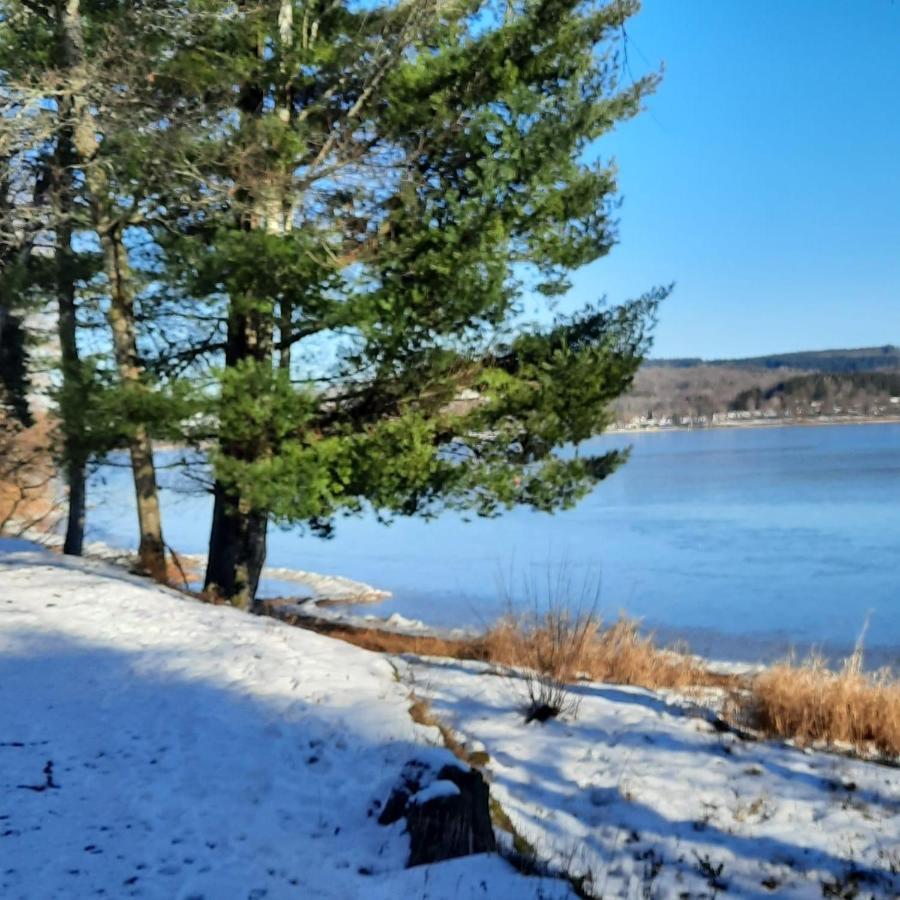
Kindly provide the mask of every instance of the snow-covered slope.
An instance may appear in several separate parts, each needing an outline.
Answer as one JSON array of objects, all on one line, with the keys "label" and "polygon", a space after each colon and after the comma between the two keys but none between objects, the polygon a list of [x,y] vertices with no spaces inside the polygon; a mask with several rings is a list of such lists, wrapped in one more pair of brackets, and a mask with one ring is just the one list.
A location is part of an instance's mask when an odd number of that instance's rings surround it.
[{"label": "snow-covered slope", "polygon": [[27,544],[0,541],[0,898],[247,898],[562,897],[570,893],[563,883],[521,877],[498,857],[479,856],[410,870],[403,869],[409,843],[400,823],[388,828],[377,826],[375,801],[384,801],[405,762],[416,755],[439,754],[437,734],[410,721],[408,691],[383,657],[273,621],[195,602],[101,563],[69,560]]},{"label": "snow-covered slope", "polygon": [[744,742],[729,733],[720,734],[704,719],[690,715],[688,709],[645,690],[587,683],[573,689],[581,704],[576,720],[524,725],[521,690],[514,680],[494,674],[484,664],[411,658],[397,659],[399,671],[444,722],[457,730],[461,741],[487,751],[492,794],[500,801],[518,831],[544,856],[589,879],[602,897],[698,898],[702,897],[881,898],[900,896],[900,770],[821,753],[805,753],[779,744]]},{"label": "snow-covered slope", "polygon": [[449,759],[436,731],[411,722],[409,691],[430,699],[434,713],[457,729],[470,749],[486,749],[492,790],[523,837],[559,866],[587,876],[605,898],[900,896],[900,770],[764,743],[744,743],[650,692],[605,685],[581,685],[578,719],[525,726],[515,683],[476,663],[414,659],[394,660],[402,678],[385,658],[275,621],[198,603],[100,562],[69,560],[27,544],[0,540],[0,898],[11,898],[342,898],[559,898],[572,896],[565,882],[523,878],[497,857],[481,856],[405,870],[408,841],[401,824],[377,826],[377,811],[409,758]]}]

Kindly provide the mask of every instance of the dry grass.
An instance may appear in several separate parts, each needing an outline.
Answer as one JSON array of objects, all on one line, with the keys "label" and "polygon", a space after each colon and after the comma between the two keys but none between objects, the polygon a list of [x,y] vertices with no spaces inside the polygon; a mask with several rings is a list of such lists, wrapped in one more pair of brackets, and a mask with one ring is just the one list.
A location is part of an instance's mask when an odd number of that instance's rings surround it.
[{"label": "dry grass", "polygon": [[874,751],[885,757],[900,758],[900,683],[887,672],[864,673],[861,666],[861,654],[857,651],[839,671],[829,670],[821,659],[813,658],[800,666],[782,662],[757,675],[736,711],[736,715],[767,735],[793,739],[800,743],[844,744],[865,755]]},{"label": "dry grass", "polygon": [[622,618],[606,629],[594,613],[574,613],[552,609],[541,616],[505,616],[483,636],[484,658],[504,665],[527,668],[550,674],[563,681],[573,681],[580,678],[646,687],[652,689],[670,688],[675,689],[704,686],[729,686],[731,678],[709,672],[692,657],[684,653],[658,648],[651,636],[641,635],[637,621]]},{"label": "dry grass", "polygon": [[462,743],[458,739],[452,730],[440,719],[433,712],[428,701],[413,693],[410,696],[411,702],[409,713],[413,721],[419,724],[437,729],[441,736],[444,746],[448,749],[461,761],[474,768],[482,768],[491,760],[484,750],[471,751]]},{"label": "dry grass", "polygon": [[540,615],[506,616],[480,636],[462,640],[403,634],[324,621],[315,617],[281,616],[291,622],[374,651],[477,660],[534,673],[523,681],[529,706],[540,704],[565,708],[568,684],[581,678],[658,689],[674,689],[688,693],[693,688],[721,688],[730,696],[725,720],[732,726],[753,728],[764,735],[834,746],[851,746],[857,753],[891,759],[900,758],[900,681],[886,672],[866,673],[862,670],[862,652],[858,649],[839,671],[829,670],[821,659],[811,659],[802,664],[779,663],[750,678],[710,671],[688,654],[658,647],[650,636],[641,635],[637,622],[623,618],[606,628],[593,613],[568,613],[556,609]]},{"label": "dry grass", "polygon": [[180,554],[167,545],[167,558],[166,581],[169,585],[176,586],[187,592],[192,593],[190,583],[200,580],[202,573],[202,567],[196,559],[189,556]]},{"label": "dry grass", "polygon": [[443,638],[438,636],[409,634],[390,631],[375,627],[356,626],[336,621],[326,620],[316,616],[282,612],[279,607],[292,601],[266,600],[261,605],[262,613],[276,617],[292,625],[308,629],[346,642],[371,651],[395,654],[410,653],[423,656],[432,656],[456,659],[485,660],[484,649],[480,638],[462,639]]},{"label": "dry grass", "polygon": [[576,715],[579,701],[569,692],[568,685],[585,671],[591,647],[596,641],[599,622],[593,613],[574,613],[559,609],[552,609],[543,615],[507,616],[490,629],[482,639],[486,659],[515,668],[514,684],[524,690],[526,705],[526,720],[543,720],[563,713]]},{"label": "dry grass", "polygon": [[656,647],[652,636],[641,635],[637,621],[622,618],[606,629],[593,613],[573,613],[554,609],[542,615],[505,616],[479,636],[462,639],[401,633],[325,620],[315,616],[280,613],[278,601],[266,601],[263,611],[289,622],[376,652],[475,660],[548,673],[565,682],[586,678],[655,689],[701,687],[734,687],[737,683],[733,676],[710,672],[688,654]]},{"label": "dry grass", "polygon": [[652,689],[677,689],[704,686],[725,686],[731,679],[708,671],[694,658],[685,652],[669,650],[658,647],[650,635],[641,635],[637,621],[621,618],[609,628],[599,631],[589,653],[589,673],[592,679],[646,687]]}]

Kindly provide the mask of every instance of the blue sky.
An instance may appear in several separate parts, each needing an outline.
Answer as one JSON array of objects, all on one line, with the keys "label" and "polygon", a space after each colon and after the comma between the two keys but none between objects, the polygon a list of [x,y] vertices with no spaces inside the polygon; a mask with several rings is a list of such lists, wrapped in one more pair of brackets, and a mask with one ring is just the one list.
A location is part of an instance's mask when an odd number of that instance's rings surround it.
[{"label": "blue sky", "polygon": [[563,309],[606,295],[612,302],[636,295],[655,284],[676,281],[675,292],[662,309],[653,356],[728,357],[794,350],[900,343],[900,1],[880,0],[645,0],[644,9],[629,27],[629,63],[636,74],[665,63],[664,81],[645,112],[599,143],[600,154],[617,158],[624,204],[620,212],[620,244],[605,258],[579,272]]}]

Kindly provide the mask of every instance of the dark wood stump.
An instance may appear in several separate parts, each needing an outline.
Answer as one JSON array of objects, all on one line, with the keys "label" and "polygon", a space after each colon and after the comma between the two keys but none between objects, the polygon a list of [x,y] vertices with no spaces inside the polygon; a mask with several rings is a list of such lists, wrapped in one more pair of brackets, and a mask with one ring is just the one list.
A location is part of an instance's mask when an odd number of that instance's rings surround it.
[{"label": "dark wood stump", "polygon": [[414,866],[479,853],[496,851],[496,841],[490,816],[488,785],[478,770],[446,765],[435,775],[423,764],[412,762],[405,767],[401,785],[394,789],[379,818],[380,824],[389,824],[405,816],[410,840],[410,851],[407,866]]}]

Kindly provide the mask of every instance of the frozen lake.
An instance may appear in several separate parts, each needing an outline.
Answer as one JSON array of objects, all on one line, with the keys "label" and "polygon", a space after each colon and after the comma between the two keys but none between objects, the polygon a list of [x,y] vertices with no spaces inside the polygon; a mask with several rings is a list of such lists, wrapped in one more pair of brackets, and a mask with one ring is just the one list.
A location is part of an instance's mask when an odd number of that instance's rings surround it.
[{"label": "frozen lake", "polygon": [[[793,647],[804,653],[813,644],[834,656],[850,651],[868,615],[867,651],[869,664],[900,663],[900,424],[682,431],[604,437],[595,442],[603,447],[632,445],[632,459],[573,510],[554,516],[518,510],[497,519],[465,522],[453,514],[432,522],[401,520],[386,528],[369,517],[339,520],[335,539],[326,542],[297,531],[270,530],[268,564],[347,576],[392,591],[393,598],[365,611],[387,616],[394,612],[439,626],[476,625],[493,619],[505,606],[504,592],[521,597],[527,584],[537,590],[564,567],[575,585],[600,582],[599,610],[609,618],[623,608],[666,639],[685,638],[696,652],[721,658],[770,659]],[[133,507],[128,470],[104,466],[93,480],[88,521],[89,537],[125,547],[136,544],[135,520],[123,507]],[[211,503],[208,496],[178,492],[184,481],[172,470],[162,472],[165,540],[182,552],[205,552]],[[268,584],[270,594],[284,586]]]}]

